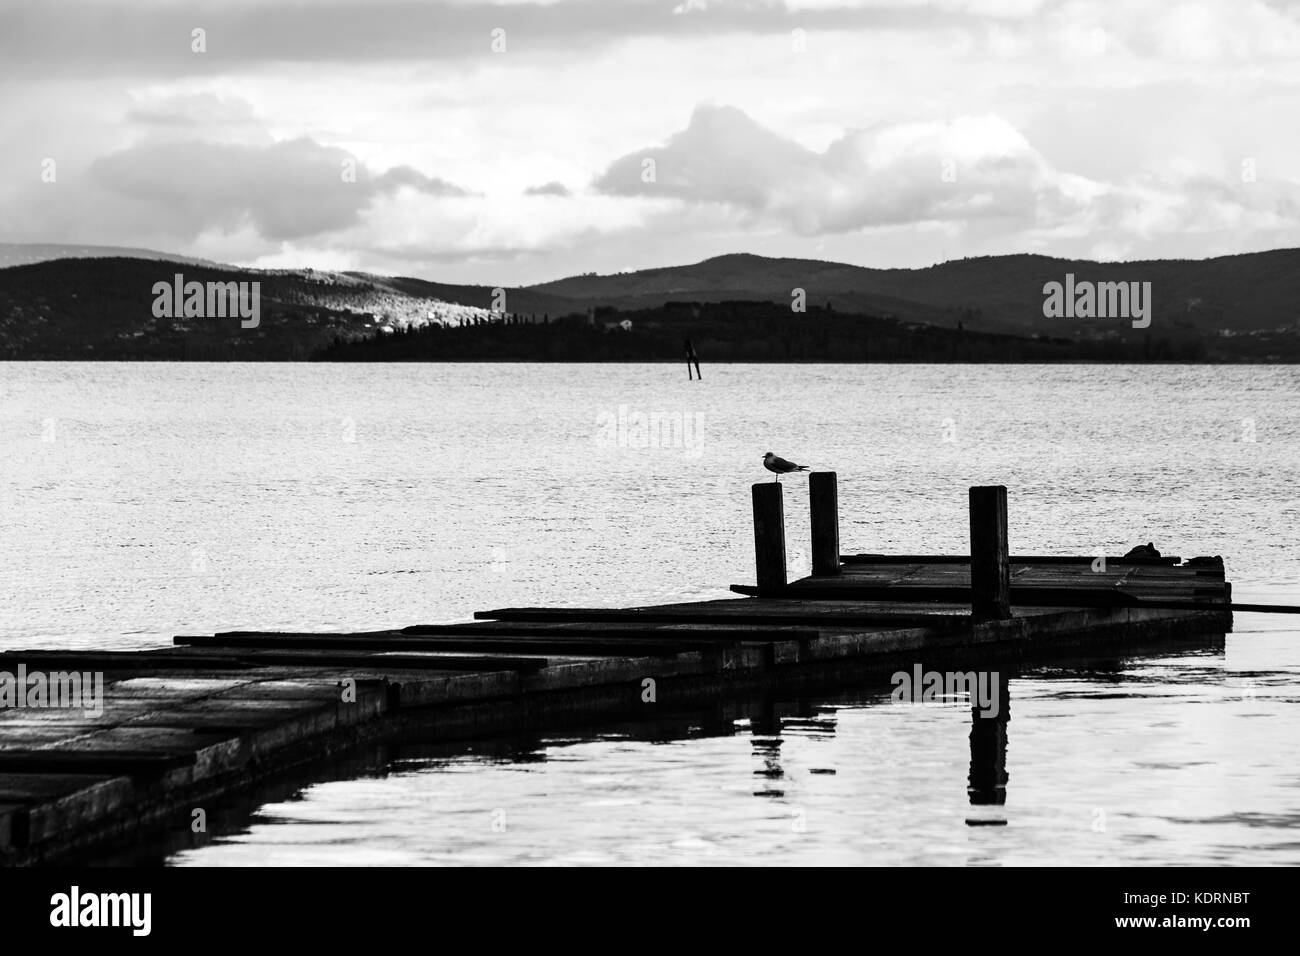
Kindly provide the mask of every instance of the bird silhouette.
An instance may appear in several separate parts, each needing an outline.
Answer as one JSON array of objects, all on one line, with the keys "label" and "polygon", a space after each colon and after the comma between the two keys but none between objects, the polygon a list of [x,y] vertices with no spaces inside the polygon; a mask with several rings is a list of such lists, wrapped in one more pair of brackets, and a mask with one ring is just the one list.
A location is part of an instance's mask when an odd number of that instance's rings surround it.
[{"label": "bird silhouette", "polygon": [[776,475],[775,480],[779,482],[780,475],[795,472],[809,470],[807,466],[797,464],[775,455],[769,450],[763,458],[764,467]]}]

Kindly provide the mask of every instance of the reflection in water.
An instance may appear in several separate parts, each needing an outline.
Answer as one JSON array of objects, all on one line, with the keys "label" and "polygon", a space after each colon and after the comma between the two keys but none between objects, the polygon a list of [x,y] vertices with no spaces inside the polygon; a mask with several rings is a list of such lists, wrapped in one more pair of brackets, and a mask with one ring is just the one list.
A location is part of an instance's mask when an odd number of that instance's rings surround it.
[{"label": "reflection in water", "polygon": [[[1010,710],[1009,677],[1003,672],[998,672],[994,692],[998,705],[995,715],[987,716],[977,702],[972,700],[970,740],[970,766],[968,778],[969,801],[972,806],[1002,806],[1006,803],[1008,726]],[[1005,817],[995,816],[981,817],[973,815],[965,821],[970,826],[1007,824]]]},{"label": "reflection in water", "polygon": [[[793,699],[756,694],[716,698],[648,720],[636,718],[564,729],[553,727],[472,743],[404,736],[363,767],[329,767],[297,780],[297,790],[252,794],[205,839],[153,849],[151,859],[183,864],[596,864],[979,865],[1297,862],[1294,781],[1286,772],[1300,761],[1300,742],[1284,716],[1298,699],[1293,670],[1280,670],[1245,694],[1236,675],[1264,673],[1261,664],[1296,646],[1287,632],[1266,648],[1257,634],[1236,643],[1240,670],[1225,668],[1224,641],[1197,639],[1186,648],[1126,646],[1127,657],[1069,658],[1016,670],[1016,791],[1008,801],[1009,681],[996,682],[996,715],[961,701],[945,706],[893,705],[884,686]],[[1224,787],[1225,780],[1249,780],[1252,787]],[[1107,826],[1095,826],[1098,808],[1105,810]]]},{"label": "reflection in water", "polygon": [[[833,710],[826,712],[824,699],[816,702],[803,698],[792,701],[783,701],[770,697],[752,699],[747,704],[752,751],[762,765],[753,771],[753,775],[775,780],[785,779],[786,772],[781,759],[785,738],[796,737],[809,739],[830,738],[835,735],[836,723]],[[785,790],[770,786],[754,793],[756,797],[785,797]],[[834,768],[810,767],[805,770],[809,775],[835,775]],[[737,733],[734,723],[726,733]]]},{"label": "reflection in water", "polygon": [[[1008,776],[1007,769],[1008,727],[1010,716],[1010,678],[1005,671],[993,672],[991,688],[996,706],[992,715],[988,713],[987,701],[972,700],[969,740],[970,759],[967,792],[971,807],[1002,807],[1006,804]],[[781,758],[783,734],[798,726],[811,726],[830,735],[834,735],[834,720],[816,720],[809,703],[801,701],[794,705],[799,711],[798,717],[783,717],[776,699],[762,698],[749,701],[751,746],[761,765],[753,774],[773,781],[786,777]],[[970,826],[1006,825],[1005,815],[972,815],[964,821]],[[758,797],[778,798],[786,795],[783,789],[770,785],[754,793]]]},{"label": "reflection in water", "polygon": [[[762,767],[753,771],[754,775],[765,777],[771,780],[779,780],[785,776],[780,759],[782,742],[782,722],[777,713],[775,701],[769,697],[751,702],[750,726],[754,753],[760,760]],[[764,789],[755,791],[755,796],[779,798],[784,796],[784,790],[769,784]]]}]

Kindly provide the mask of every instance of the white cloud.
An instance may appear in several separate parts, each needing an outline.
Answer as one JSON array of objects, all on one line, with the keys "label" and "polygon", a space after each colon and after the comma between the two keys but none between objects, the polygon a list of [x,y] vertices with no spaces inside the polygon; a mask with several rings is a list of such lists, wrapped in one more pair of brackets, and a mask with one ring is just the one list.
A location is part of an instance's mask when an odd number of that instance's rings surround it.
[{"label": "white cloud", "polygon": [[[69,1],[0,12],[0,73],[23,80],[0,104],[8,148],[0,154],[0,240],[145,245],[222,259],[363,261],[455,281],[524,282],[597,268],[663,264],[731,251],[837,257],[864,264],[923,265],[941,256],[1034,250],[1080,256],[1094,249],[1145,255],[1191,255],[1300,243],[1295,204],[1300,127],[1286,121],[1300,106],[1300,8],[1257,0],[713,0],[679,16],[659,0],[558,0],[523,4],[387,0],[317,4],[306,18],[297,0],[239,0],[213,8],[209,55],[200,59],[172,42],[184,9],[152,0]],[[342,153],[356,157],[367,183],[347,194],[329,184]],[[510,53],[491,56],[483,27],[508,20]],[[641,188],[637,159],[659,160],[657,189]],[[58,185],[40,182],[40,162],[58,159]],[[806,28],[806,53],[791,48],[791,25]],[[438,181],[457,184],[473,196],[439,195]],[[1258,168],[1258,182],[1242,183],[1244,160]],[[949,160],[957,181],[942,180]]]},{"label": "white cloud", "polygon": [[148,214],[171,229],[178,238],[192,238],[216,226],[235,231],[250,223],[261,237],[272,240],[290,239],[339,230],[356,222],[360,212],[377,198],[403,189],[438,197],[464,194],[458,187],[408,167],[397,167],[378,174],[341,149],[322,145],[306,137],[260,147],[213,143],[200,140],[144,143],[96,160],[89,169],[91,179],[109,191],[139,203],[141,214]]},{"label": "white cloud", "polygon": [[[1086,189],[1076,176],[1065,189],[1043,159],[1013,126],[996,116],[964,117],[945,123],[932,121],[881,125],[845,134],[820,153],[804,148],[760,126],[737,108],[704,106],[695,111],[686,129],[670,138],[665,146],[637,151],[617,160],[597,181],[597,188],[614,195],[667,196],[690,202],[725,203],[761,217],[776,217],[806,236],[892,224],[1003,218],[1023,224],[1033,223],[1043,203],[1063,214]],[[647,182],[649,163],[653,163],[653,180]]]}]

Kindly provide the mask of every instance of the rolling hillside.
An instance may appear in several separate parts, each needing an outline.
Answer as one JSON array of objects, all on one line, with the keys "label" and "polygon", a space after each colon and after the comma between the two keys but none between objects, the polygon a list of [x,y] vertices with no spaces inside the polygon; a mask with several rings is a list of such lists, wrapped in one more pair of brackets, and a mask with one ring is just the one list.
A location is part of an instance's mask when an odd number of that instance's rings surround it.
[{"label": "rolling hillside", "polygon": [[[641,360],[669,356],[685,336],[716,341],[716,356],[771,361],[824,360],[1005,361],[1300,361],[1300,250],[1277,251],[1205,260],[1099,264],[1025,255],[961,260],[920,270],[874,269],[827,262],[728,255],[685,266],[601,276],[592,274],[505,291],[506,316],[494,315],[495,289],[410,278],[311,270],[247,270],[162,257],[63,257],[0,269],[0,357],[14,359],[257,359],[362,358],[350,345],[437,326],[453,333],[365,349],[365,358],[473,359]],[[1128,320],[1047,318],[1043,314],[1043,284],[1063,280],[1068,272],[1080,280],[1151,283],[1151,328],[1135,329]],[[180,272],[188,282],[260,282],[261,312],[259,327],[245,329],[237,318],[155,316],[153,287]],[[639,331],[616,345],[574,327],[603,330],[626,317]],[[790,310],[792,289],[806,292],[806,313]],[[499,327],[507,338],[470,327]]]},{"label": "rolling hillside", "polygon": [[[0,271],[0,357],[40,359],[305,359],[338,339],[388,333],[433,322],[463,323],[487,320],[488,310],[434,296],[432,285],[310,270],[249,271],[130,258],[59,259]],[[156,282],[172,283],[179,272],[186,282],[259,282],[260,312],[256,328],[244,328],[239,317],[210,318],[154,315]]]},{"label": "rolling hillside", "polygon": [[129,258],[221,267],[219,263],[146,249],[107,246],[28,243],[0,243],[0,268],[27,265],[61,259],[112,258]]},{"label": "rolling hillside", "polygon": [[1300,250],[1291,249],[1209,259],[1100,263],[1023,255],[961,259],[922,269],[876,269],[810,260],[765,258],[751,255],[726,255],[691,265],[603,276],[578,276],[534,286],[534,290],[625,309],[648,308],[673,300],[715,301],[744,297],[789,302],[792,288],[805,289],[809,302],[830,303],[837,309],[897,316],[908,320],[1025,333],[1089,336],[1115,330],[1119,324],[1097,319],[1048,319],[1043,316],[1043,285],[1073,272],[1077,280],[1152,282],[1153,321],[1213,335],[1220,330],[1238,333],[1300,325]]}]

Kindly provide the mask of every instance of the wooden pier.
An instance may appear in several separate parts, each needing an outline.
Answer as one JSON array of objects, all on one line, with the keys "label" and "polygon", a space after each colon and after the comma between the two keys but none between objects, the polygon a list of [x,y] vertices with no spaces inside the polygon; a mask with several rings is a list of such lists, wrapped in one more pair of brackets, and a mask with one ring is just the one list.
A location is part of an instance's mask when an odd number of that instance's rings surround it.
[{"label": "wooden pier", "polygon": [[103,673],[102,714],[75,707],[0,707],[0,863],[21,865],[82,858],[154,831],[191,830],[204,803],[300,764],[413,730],[440,738],[470,738],[519,729],[641,715],[650,718],[730,693],[832,685],[884,676],[913,666],[1009,669],[1024,660],[1203,635],[1215,640],[1231,629],[1231,590],[1218,559],[1141,556],[1019,556],[1008,553],[1006,488],[971,488],[969,555],[841,555],[836,475],[810,474],[812,576],[788,581],[782,484],[754,485],[755,584],[735,586],[736,598],[631,608],[505,608],[479,612],[471,622],[358,633],[229,632],[175,638],[175,647],[143,652],[33,650],[0,654],[0,674]]}]

